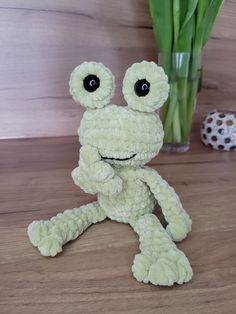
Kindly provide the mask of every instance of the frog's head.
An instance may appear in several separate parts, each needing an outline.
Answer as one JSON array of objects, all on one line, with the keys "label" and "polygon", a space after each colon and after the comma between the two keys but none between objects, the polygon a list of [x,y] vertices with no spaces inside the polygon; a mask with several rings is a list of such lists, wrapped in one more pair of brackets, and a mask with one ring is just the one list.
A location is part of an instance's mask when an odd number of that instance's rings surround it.
[{"label": "frog's head", "polygon": [[114,77],[109,69],[105,67],[102,63],[90,62],[85,62],[75,68],[71,75],[69,84],[70,88],[70,92],[74,100],[88,109],[84,114],[78,132],[81,144],[96,147],[102,158],[111,164],[120,165],[143,165],[149,161],[158,154],[163,142],[163,129],[162,124],[155,110],[163,105],[168,96],[169,87],[167,77],[162,68],[158,66],[153,62],[141,61],[143,62],[133,64],[126,72],[123,82],[123,93],[128,106],[117,106],[111,103],[111,99],[114,94],[115,86]]}]

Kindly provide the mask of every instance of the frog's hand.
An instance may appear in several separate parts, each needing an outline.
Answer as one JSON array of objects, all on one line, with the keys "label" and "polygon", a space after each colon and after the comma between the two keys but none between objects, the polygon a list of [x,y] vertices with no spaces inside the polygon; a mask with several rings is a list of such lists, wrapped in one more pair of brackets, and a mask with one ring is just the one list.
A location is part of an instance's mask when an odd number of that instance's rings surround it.
[{"label": "frog's hand", "polygon": [[72,178],[75,184],[81,188],[84,192],[91,194],[97,194],[98,192],[95,185],[89,178],[86,171],[84,170],[82,166],[80,166],[73,169],[73,171],[71,173]]},{"label": "frog's hand", "polygon": [[91,181],[90,175],[91,171],[90,170],[91,165],[95,164],[101,160],[101,158],[96,148],[88,145],[81,147],[80,152],[79,166],[74,169],[71,174],[73,179],[74,183],[87,193],[92,194],[97,194],[98,192],[94,183],[92,179]]},{"label": "frog's hand", "polygon": [[97,148],[87,145],[86,146],[82,146],[80,150],[80,157],[79,164],[90,180],[95,182],[104,183],[114,177],[114,171],[112,167],[107,163],[101,160],[101,157],[97,149]]},{"label": "frog's hand", "polygon": [[189,216],[186,212],[182,205],[178,196],[173,188],[153,169],[148,167],[143,167],[145,168],[140,169],[139,174],[140,179],[148,185],[151,191],[154,195],[159,204],[162,209],[166,222],[167,220],[168,225],[166,229],[168,233],[169,233],[173,240],[178,241],[183,240],[191,230],[192,221]]},{"label": "frog's hand", "polygon": [[122,181],[115,173],[111,165],[101,160],[101,157],[97,149],[97,148],[87,145],[82,147],[81,146],[80,154],[79,167],[78,167],[72,171],[72,177],[76,185],[79,185],[84,191],[88,193],[93,194],[101,193],[107,195],[112,195],[120,193],[122,189]]},{"label": "frog's hand", "polygon": [[122,179],[118,176],[116,175],[108,180],[103,182],[96,182],[90,179],[86,171],[85,172],[81,166],[79,166],[72,171],[72,176],[74,183],[78,186],[85,192],[90,194],[94,194],[101,193],[108,196],[116,195],[120,193],[122,191],[123,183]]},{"label": "frog's hand", "polygon": [[80,161],[78,162],[82,163],[81,162],[87,165],[88,166],[90,166],[95,163],[100,161],[101,159],[101,157],[99,153],[97,148],[89,145],[85,145],[80,148]]}]

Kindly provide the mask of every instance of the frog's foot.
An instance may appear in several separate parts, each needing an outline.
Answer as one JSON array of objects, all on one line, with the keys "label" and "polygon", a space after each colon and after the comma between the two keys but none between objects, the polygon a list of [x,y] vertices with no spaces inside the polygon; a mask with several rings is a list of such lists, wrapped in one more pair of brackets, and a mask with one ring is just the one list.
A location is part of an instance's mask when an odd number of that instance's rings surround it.
[{"label": "frog's foot", "polygon": [[161,252],[158,258],[154,260],[150,257],[141,253],[136,255],[133,263],[132,270],[134,277],[140,282],[146,283],[150,282],[155,285],[167,286],[171,286],[175,283],[180,284],[190,281],[193,275],[192,269],[189,262],[184,253],[176,248],[173,248],[168,251]]},{"label": "frog's foot", "polygon": [[50,233],[50,229],[51,225],[50,221],[33,221],[28,227],[28,234],[30,241],[33,245],[39,249],[40,253],[44,256],[54,256],[58,254],[58,253],[62,251],[62,239],[59,239],[57,235],[51,235]]},{"label": "frog's foot", "polygon": [[33,246],[37,247],[41,240],[47,236],[48,236],[49,230],[50,221],[45,221],[41,220],[39,221],[34,221],[28,226],[28,230],[27,231],[30,241],[33,245]]}]

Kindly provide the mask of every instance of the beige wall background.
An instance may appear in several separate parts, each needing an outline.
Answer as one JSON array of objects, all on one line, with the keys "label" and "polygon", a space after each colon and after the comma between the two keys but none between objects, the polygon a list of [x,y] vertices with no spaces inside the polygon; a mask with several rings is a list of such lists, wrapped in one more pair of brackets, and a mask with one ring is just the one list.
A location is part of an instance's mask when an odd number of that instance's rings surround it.
[{"label": "beige wall background", "polygon": [[[132,63],[143,59],[152,60],[157,60],[156,48],[149,14],[148,1],[142,0],[52,0],[0,0],[0,67],[1,71],[0,80],[0,138],[45,137],[75,135],[83,110],[71,100],[68,91],[68,79],[73,68],[81,62],[87,60],[102,61],[112,70],[116,77],[117,89],[114,102],[121,103],[123,99],[121,93],[121,82],[126,68]],[[204,73],[204,80],[203,89],[199,98],[199,106],[206,106],[219,109],[222,105],[231,107],[236,97],[236,0],[226,0],[219,16],[210,40],[205,48],[203,57]]]}]

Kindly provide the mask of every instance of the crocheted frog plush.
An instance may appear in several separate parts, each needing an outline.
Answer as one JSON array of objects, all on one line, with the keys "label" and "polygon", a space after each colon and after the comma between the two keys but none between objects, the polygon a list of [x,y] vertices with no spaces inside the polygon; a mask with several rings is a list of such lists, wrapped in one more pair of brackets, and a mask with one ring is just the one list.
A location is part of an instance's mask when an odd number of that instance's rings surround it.
[{"label": "crocheted frog plush", "polygon": [[[28,228],[28,233],[31,243],[45,256],[54,256],[61,252],[63,247],[67,242],[75,239],[90,225],[104,220],[108,218],[120,222],[129,224],[138,235],[140,243],[140,252],[135,256],[132,268],[133,275],[140,282],[169,286],[175,283],[181,284],[189,281],[192,277],[192,270],[189,262],[184,253],[177,248],[174,242],[183,240],[191,230],[191,220],[181,204],[179,198],[172,187],[154,170],[144,165],[158,154],[163,142],[163,129],[160,119],[154,111],[163,105],[168,96],[168,81],[163,69],[152,62],[143,61],[132,65],[126,72],[123,82],[123,94],[128,106],[117,106],[110,102],[115,90],[114,78],[110,70],[101,63],[91,62],[85,62],[75,68],[71,75],[69,86],[72,98],[87,109],[82,118],[78,132],[81,145],[80,153],[79,166],[72,171],[73,182],[87,193],[97,194],[97,201],[74,209],[69,209],[46,221],[33,221]],[[157,201],[162,209],[167,225],[166,230],[158,219],[152,212]]]}]

